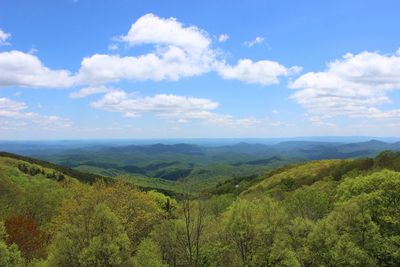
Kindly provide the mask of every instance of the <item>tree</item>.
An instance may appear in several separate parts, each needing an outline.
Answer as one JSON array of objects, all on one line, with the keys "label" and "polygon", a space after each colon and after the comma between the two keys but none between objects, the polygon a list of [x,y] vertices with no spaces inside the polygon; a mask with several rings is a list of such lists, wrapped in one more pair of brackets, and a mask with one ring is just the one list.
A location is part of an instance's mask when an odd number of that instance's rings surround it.
[{"label": "tree", "polygon": [[203,233],[205,212],[206,211],[204,203],[201,201],[193,201],[188,197],[182,201],[182,208],[184,224],[184,242],[186,247],[187,255],[187,261],[189,266],[193,266],[197,267],[199,265],[200,253],[201,238]]},{"label": "tree", "polygon": [[17,210],[20,210],[23,202],[24,194],[23,190],[13,181],[8,177],[0,177],[0,218],[4,218],[12,214]]},{"label": "tree", "polygon": [[118,180],[111,185],[107,185],[103,182],[99,181],[94,184],[93,187],[94,192],[92,192],[94,200],[98,203],[103,203],[109,207],[115,214],[124,226],[130,240],[135,250],[141,241],[146,238],[153,228],[153,227],[163,216],[163,212],[162,208],[158,206],[156,200],[151,196],[153,195],[141,191],[131,184],[122,180]]},{"label": "tree", "polygon": [[66,195],[66,191],[58,185],[58,183],[54,181],[50,181],[46,179],[38,180],[29,184],[29,186],[25,189],[24,200],[23,200],[21,213],[34,218],[39,226],[43,226],[50,222],[57,214],[62,202]]},{"label": "tree", "polygon": [[23,266],[23,260],[17,246],[15,244],[7,245],[5,241],[6,240],[8,236],[5,228],[3,222],[0,222],[0,266],[5,267],[10,267]]},{"label": "tree", "polygon": [[235,196],[231,194],[225,194],[221,195],[214,195],[209,198],[206,203],[208,212],[215,217],[217,217],[223,213],[233,202],[235,200]]},{"label": "tree", "polygon": [[312,231],[314,227],[314,222],[308,219],[300,217],[298,217],[291,220],[289,224],[285,229],[287,234],[288,242],[298,261],[303,266],[311,266],[310,253],[307,244],[309,235]]},{"label": "tree", "polygon": [[140,191],[131,184],[118,179],[115,183],[109,185],[102,181],[97,182],[91,186],[82,184],[73,184],[70,189],[73,196],[65,201],[60,209],[60,213],[54,221],[54,232],[63,225],[68,224],[74,217],[89,213],[99,204],[103,204],[110,208],[117,217],[119,221],[123,226],[131,242],[134,251],[139,244],[151,231],[156,223],[163,218],[163,211],[157,204],[154,198],[145,192]]},{"label": "tree", "polygon": [[374,162],[376,167],[381,168],[385,168],[397,171],[400,171],[400,152],[388,151],[383,151],[376,157]]},{"label": "tree", "polygon": [[337,212],[331,215],[339,218],[332,219],[332,222],[339,221],[342,225],[347,226],[346,231],[354,242],[362,248],[382,266],[393,266],[400,262],[400,173],[386,170],[383,170],[369,175],[361,176],[351,179],[347,179],[339,186],[337,195],[338,203]]},{"label": "tree", "polygon": [[131,248],[129,239],[122,226],[118,221],[117,217],[111,211],[107,206],[100,204],[87,214],[80,214],[69,223],[63,226],[55,238],[50,249],[49,264],[51,266],[125,266],[129,265]]},{"label": "tree", "polygon": [[346,178],[338,187],[335,208],[327,217],[318,222],[309,236],[307,243],[311,258],[314,265],[353,266],[397,266],[400,261],[400,242],[400,173],[384,170],[367,175]]},{"label": "tree", "polygon": [[242,265],[247,266],[294,266],[299,265],[293,252],[289,250],[286,241],[286,234],[284,230],[287,224],[287,217],[283,209],[274,201],[268,198],[262,198],[256,200],[250,201],[242,199],[238,199],[232,206],[225,215],[224,222],[224,232],[227,245],[233,244],[236,250]]},{"label": "tree", "polygon": [[184,266],[185,258],[186,260],[185,245],[180,242],[178,238],[184,236],[182,231],[178,231],[179,225],[181,221],[177,219],[173,220],[163,221],[161,223],[155,226],[150,236],[159,246],[162,258],[167,264],[173,267]]},{"label": "tree", "polygon": [[164,215],[162,216],[166,219],[171,219],[175,217],[176,216],[175,212],[177,207],[177,201],[174,199],[159,192],[152,190],[148,192],[147,191],[147,195],[151,197],[162,211],[163,211]]},{"label": "tree", "polygon": [[21,252],[24,258],[29,261],[35,258],[42,258],[46,256],[45,252],[44,247],[46,240],[46,234],[38,228],[38,226],[34,218],[30,216],[26,215],[17,215],[9,217],[5,220],[5,225],[8,235],[6,242],[9,244],[16,244]]},{"label": "tree", "polygon": [[340,232],[334,222],[328,219],[318,222],[311,234],[309,236],[307,243],[310,254],[310,261],[312,266],[376,266],[376,264],[366,251],[364,250],[354,242],[348,232]]},{"label": "tree", "polygon": [[140,244],[137,251],[133,261],[135,267],[165,267],[168,265],[165,265],[162,261],[161,252],[159,246],[154,241],[149,238],[145,238]]},{"label": "tree", "polygon": [[333,206],[333,202],[336,185],[336,183],[332,181],[319,181],[309,186],[304,186],[296,190],[289,195],[283,202],[284,205],[288,213],[293,217],[299,216],[305,218],[315,221],[322,218],[328,214],[332,210]]},{"label": "tree", "polygon": [[187,198],[182,201],[177,214],[180,218],[165,221],[156,226],[151,234],[152,239],[158,243],[161,251],[162,258],[171,266],[200,266],[201,258],[202,257],[201,252],[204,241],[203,239],[206,215],[206,208],[203,201],[199,200],[194,200],[187,197]]}]

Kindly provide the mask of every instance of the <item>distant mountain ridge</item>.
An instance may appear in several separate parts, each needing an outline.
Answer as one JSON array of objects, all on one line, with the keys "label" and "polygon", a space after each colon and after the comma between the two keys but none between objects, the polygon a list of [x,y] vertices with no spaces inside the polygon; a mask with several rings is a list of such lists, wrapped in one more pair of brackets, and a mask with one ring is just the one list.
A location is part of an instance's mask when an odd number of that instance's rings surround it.
[{"label": "distant mountain ridge", "polygon": [[334,142],[290,140],[273,144],[240,142],[233,144],[228,144],[217,146],[208,146],[199,144],[185,143],[168,144],[160,143],[137,145],[139,144],[112,145],[108,143],[89,144],[82,147],[72,144],[70,148],[66,143],[42,145],[35,148],[35,143],[28,143],[24,151],[24,143],[10,143],[4,144],[0,142],[0,150],[11,152],[44,160],[69,168],[86,173],[91,173],[97,175],[114,177],[124,175],[129,175],[142,178],[155,178],[173,181],[183,179],[188,179],[210,183],[211,184],[235,177],[257,175],[267,170],[288,164],[304,162],[312,160],[339,159],[373,157],[385,150],[400,151],[400,142],[389,143],[378,140],[372,139],[367,141],[350,143],[342,142]]},{"label": "distant mountain ridge", "polygon": [[204,152],[201,146],[196,145],[180,143],[181,144],[174,144],[170,145],[158,143],[157,144],[147,145],[134,145],[115,147],[109,148],[105,148],[106,150],[109,149],[115,152],[117,151],[122,152],[134,152],[134,151],[146,153],[171,153],[194,154],[201,154]]}]

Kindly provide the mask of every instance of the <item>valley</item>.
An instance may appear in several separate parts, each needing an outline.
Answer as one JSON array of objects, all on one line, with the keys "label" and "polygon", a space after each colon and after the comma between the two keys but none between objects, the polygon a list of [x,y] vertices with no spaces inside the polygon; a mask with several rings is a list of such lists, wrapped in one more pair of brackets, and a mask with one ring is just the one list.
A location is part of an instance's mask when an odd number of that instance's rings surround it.
[{"label": "valley", "polygon": [[[397,226],[400,220],[397,200],[400,193],[400,152],[375,150],[383,146],[396,146],[373,141],[343,146],[329,144],[280,144],[281,154],[273,156],[265,145],[241,144],[225,147],[211,147],[176,145],[132,146],[113,148],[83,148],[58,152],[52,160],[62,165],[43,161],[52,154],[41,153],[40,159],[4,152],[0,153],[0,221],[0,262],[5,266],[90,266],[113,261],[119,266],[264,266],[311,266],[332,265],[394,266],[399,259],[396,252],[398,248],[397,239],[400,235]],[[284,158],[284,151],[312,157],[332,147],[347,155],[377,155],[336,159]],[[191,175],[168,179],[156,176],[157,171],[170,169],[189,168]],[[103,171],[89,172],[93,169],[81,167],[94,165]],[[107,170],[119,171],[114,175],[100,175]],[[105,258],[92,258],[102,252]],[[139,168],[125,168],[133,163]],[[84,223],[91,220],[87,230]],[[360,240],[360,232],[365,236]]]}]

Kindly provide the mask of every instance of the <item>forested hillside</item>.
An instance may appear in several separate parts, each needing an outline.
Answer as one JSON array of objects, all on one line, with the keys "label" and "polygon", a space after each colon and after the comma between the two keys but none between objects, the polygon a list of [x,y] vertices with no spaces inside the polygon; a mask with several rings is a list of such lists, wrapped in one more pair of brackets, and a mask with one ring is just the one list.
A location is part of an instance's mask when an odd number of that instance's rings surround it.
[{"label": "forested hillside", "polygon": [[170,197],[155,191],[143,191],[124,179],[98,179],[94,182],[80,177],[74,177],[67,169],[6,154],[0,155],[0,266],[218,266],[398,266],[400,259],[400,153],[387,151],[374,158],[311,161],[272,169],[260,175],[239,177],[219,183],[215,188],[200,191],[194,190],[190,180],[182,180],[179,198]]},{"label": "forested hillside", "polygon": [[[374,157],[383,150],[400,150],[400,142],[388,143],[376,140],[355,143],[311,141],[289,141],[277,143],[247,143],[243,142],[228,144],[209,145],[201,144],[172,143],[164,144],[131,144],[127,141],[120,144],[109,143],[61,142],[0,142],[0,150],[17,153],[51,162],[67,169],[82,173],[91,173],[83,179],[95,180],[98,176],[127,179],[144,188],[156,188],[177,193],[181,190],[179,182],[183,180],[191,180],[192,189],[199,191],[210,190],[217,185],[226,182],[230,183],[231,179],[240,180],[247,180],[251,177],[262,175],[285,165],[323,159],[345,159],[365,157]],[[81,175],[75,173],[74,177]]]}]

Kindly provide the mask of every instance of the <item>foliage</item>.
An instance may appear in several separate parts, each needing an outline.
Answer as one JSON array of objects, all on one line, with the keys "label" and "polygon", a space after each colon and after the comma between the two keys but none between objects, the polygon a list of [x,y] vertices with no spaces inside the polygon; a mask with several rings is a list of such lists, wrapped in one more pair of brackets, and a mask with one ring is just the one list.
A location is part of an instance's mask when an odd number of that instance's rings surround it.
[{"label": "foliage", "polygon": [[[67,175],[62,180],[47,176],[58,170],[20,159],[0,157],[0,218],[6,225],[0,224],[0,266],[83,266],[171,266],[175,267],[234,266],[397,266],[400,261],[400,192],[399,153],[383,152],[374,159],[326,160],[295,164],[268,171],[261,175],[236,177],[229,182],[222,182],[213,190],[192,190],[200,184],[188,178],[180,182],[179,198],[174,198],[153,190],[144,191],[125,179],[118,179],[108,182],[101,180],[90,183],[83,183]],[[152,170],[173,167],[172,161],[170,165],[150,163]]]},{"label": "foliage", "polygon": [[65,224],[84,213],[88,213],[101,203],[110,208],[124,226],[127,234],[134,248],[139,244],[142,239],[146,237],[151,230],[153,226],[164,215],[161,207],[159,207],[151,195],[140,191],[135,187],[123,181],[118,181],[113,184],[108,185],[100,181],[91,186],[87,185],[76,184],[70,189],[73,193],[73,197],[66,200],[60,209],[60,213],[54,221],[55,231],[59,227]]},{"label": "foliage", "polygon": [[8,234],[6,241],[9,244],[16,244],[21,252],[22,256],[29,261],[35,258],[42,258],[46,256],[44,248],[47,236],[45,232],[39,229],[38,225],[36,221],[33,217],[25,215],[14,215],[16,216],[8,217],[5,221],[5,227]]},{"label": "foliage", "polygon": [[7,245],[5,241],[8,237],[6,230],[3,223],[1,221],[0,224],[0,266],[8,267],[23,266],[23,260],[17,246],[15,244]]},{"label": "foliage", "polygon": [[108,180],[105,177],[89,173],[85,173],[75,170],[67,168],[41,160],[9,153],[5,152],[0,152],[0,157],[5,157],[14,159],[21,160],[27,163],[35,164],[42,167],[46,168],[51,169],[56,172],[69,176],[73,177],[81,181],[86,182],[93,182],[99,179],[104,180]]},{"label": "foliage", "polygon": [[162,261],[161,253],[157,243],[152,240],[148,238],[145,238],[140,244],[138,248],[138,250],[133,260],[134,266],[139,267],[166,267],[166,266]]},{"label": "foliage", "polygon": [[126,266],[130,261],[130,242],[128,237],[117,217],[107,206],[100,204],[93,209],[86,209],[86,213],[71,219],[69,223],[63,225],[57,234],[50,249],[49,266]]}]

